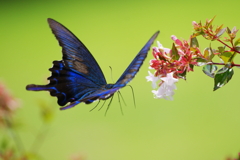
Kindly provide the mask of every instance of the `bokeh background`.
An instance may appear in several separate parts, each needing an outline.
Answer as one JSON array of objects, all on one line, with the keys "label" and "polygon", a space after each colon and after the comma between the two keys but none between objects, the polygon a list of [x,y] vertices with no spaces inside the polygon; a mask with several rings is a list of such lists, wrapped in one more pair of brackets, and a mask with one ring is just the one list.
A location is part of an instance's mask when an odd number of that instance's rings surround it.
[{"label": "bokeh background", "polygon": [[[223,24],[231,28],[236,25],[240,29],[239,12],[240,1],[236,0],[225,1],[221,0],[184,1],[142,0],[137,1],[131,0],[127,1],[119,0],[113,1],[109,0],[93,1],[82,0],[78,1],[0,1],[0,78],[11,90],[13,94],[21,100],[21,107],[16,114],[20,123],[25,125],[18,130],[26,149],[30,149],[38,131],[42,125],[41,115],[39,113],[39,103],[50,105],[54,111],[54,116],[51,124],[44,139],[41,139],[37,150],[43,159],[60,160],[70,159],[72,155],[78,154],[89,160],[158,160],[162,159],[169,160],[179,159],[183,160],[222,160],[228,157],[235,157],[240,151],[240,123],[239,84],[240,72],[238,68],[233,69],[235,73],[230,83],[213,93],[213,80],[202,73],[201,68],[195,68],[194,72],[188,74],[186,81],[182,80],[178,82],[174,101],[159,100],[153,98],[151,84],[146,82],[149,61],[152,57],[150,51],[147,59],[134,80],[130,82],[135,92],[136,109],[134,105],[131,90],[128,86],[120,90],[128,106],[123,106],[124,115],[121,114],[117,96],[115,96],[107,115],[104,116],[107,105],[100,111],[96,110],[89,112],[97,103],[89,105],[81,104],[71,109],[64,111],[60,111],[55,98],[49,96],[49,92],[32,92],[24,90],[27,84],[47,84],[46,78],[51,74],[48,70],[52,65],[52,61],[62,59],[61,50],[47,23],[46,18],[53,18],[66,26],[83,42],[95,57],[102,69],[108,82],[116,81],[138,52],[157,29],[162,31],[157,39],[166,47],[171,47],[172,43],[170,36],[175,35],[181,39],[188,39],[193,30],[191,24],[193,20],[199,22],[216,16],[214,24],[219,25]],[[209,46],[209,42],[199,38],[201,49]],[[212,41],[212,45],[218,45]],[[113,68],[111,73],[109,66]]]}]

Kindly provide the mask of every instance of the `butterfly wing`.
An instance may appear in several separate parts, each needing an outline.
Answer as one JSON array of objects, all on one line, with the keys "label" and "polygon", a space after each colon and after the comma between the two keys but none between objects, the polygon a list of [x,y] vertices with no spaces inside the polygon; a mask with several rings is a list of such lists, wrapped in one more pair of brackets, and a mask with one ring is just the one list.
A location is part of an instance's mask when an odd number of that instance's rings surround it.
[{"label": "butterfly wing", "polygon": [[110,97],[118,90],[123,87],[131,80],[132,80],[142,64],[152,43],[157,36],[159,32],[155,33],[153,37],[152,37],[138,54],[132,62],[119,79],[116,84],[107,84],[103,74],[95,59],[81,41],[70,31],[65,27],[59,23],[52,19],[48,19],[48,22],[53,33],[59,42],[59,43],[62,48],[63,57],[62,61],[53,61],[53,67],[49,69],[53,74],[47,79],[50,81],[48,85],[39,85],[31,84],[26,87],[27,90],[40,91],[44,90],[49,91],[52,96],[56,96],[58,99],[58,105],[64,106],[69,102],[71,103],[67,106],[60,109],[65,109],[70,108],[76,105],[81,102],[90,103],[97,99],[102,99],[104,100]]},{"label": "butterfly wing", "polygon": [[115,84],[108,84],[104,86],[100,89],[96,90],[87,96],[86,96],[78,101],[73,102],[69,105],[65,107],[62,107],[61,110],[64,110],[72,107],[79,103],[84,102],[88,102],[90,103],[98,99],[102,99],[104,100],[109,98],[118,90],[125,86],[129,81],[133,79],[136,74],[141,66],[147,55],[148,50],[149,52],[150,47],[158,35],[159,33],[159,31],[155,33],[145,45],[137,55],[128,67],[119,79]]},{"label": "butterfly wing", "polygon": [[93,92],[87,96],[78,101],[76,101],[65,107],[61,108],[61,110],[67,109],[81,102],[86,102],[86,101],[90,103],[98,99],[106,99],[110,97],[118,90],[125,86],[128,82],[132,80],[138,71],[146,57],[150,47],[158,35],[159,33],[159,31],[155,33],[145,45],[137,55],[119,79],[115,84],[108,84],[103,87],[100,89]]},{"label": "butterfly wing", "polygon": [[52,75],[48,78],[49,82],[49,84],[45,85],[34,85],[36,84],[27,85],[27,90],[40,91],[44,90],[50,92],[51,96],[56,96],[58,99],[58,103],[61,107],[65,105],[69,102],[73,102],[77,100],[90,94],[99,88],[96,84],[85,77],[72,71],[65,67],[62,61],[54,61],[53,63],[53,67],[49,69],[52,73]]},{"label": "butterfly wing", "polygon": [[[104,85],[106,85],[106,81],[102,72],[95,59],[81,41],[72,33],[65,27],[59,23],[52,19],[48,19],[48,22],[53,33],[56,37],[59,43],[62,48],[63,57],[62,61],[53,61],[53,67],[49,69],[53,74],[47,79],[50,81],[48,85],[39,85],[31,84],[26,87],[27,90],[40,91],[44,90],[49,91],[52,96],[56,96],[58,99],[58,104],[63,106],[69,102],[73,102],[89,95]],[[85,103],[92,103],[89,101],[85,101]]]},{"label": "butterfly wing", "polygon": [[64,107],[63,107],[59,109],[64,110],[72,107],[82,102],[88,103],[92,103],[94,101],[98,99],[101,100],[105,100],[111,97],[114,93],[120,89],[115,87],[116,88],[106,89],[100,89],[96,90],[90,94],[84,97],[79,100],[75,101]]},{"label": "butterfly wing", "polygon": [[49,18],[48,21],[49,25],[52,30],[53,33],[59,42],[59,45],[62,46],[63,60],[64,65],[71,70],[77,73],[86,77],[90,80],[97,84],[101,85],[106,84],[106,81],[102,71],[96,61],[92,55],[85,46],[74,34],[61,24],[52,19]]},{"label": "butterfly wing", "polygon": [[113,87],[123,87],[133,79],[136,74],[139,70],[139,69],[143,63],[143,62],[145,59],[150,48],[154,41],[157,37],[159,33],[159,31],[157,31],[150,39],[140,51],[131,63],[118,80],[114,85]]}]

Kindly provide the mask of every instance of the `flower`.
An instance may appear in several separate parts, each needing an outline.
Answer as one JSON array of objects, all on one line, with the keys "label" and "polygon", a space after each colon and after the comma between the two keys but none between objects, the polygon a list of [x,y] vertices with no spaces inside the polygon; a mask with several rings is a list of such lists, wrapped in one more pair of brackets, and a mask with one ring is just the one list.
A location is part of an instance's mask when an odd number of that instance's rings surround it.
[{"label": "flower", "polygon": [[9,111],[7,112],[13,111],[20,106],[19,105],[19,104],[16,98],[15,98],[11,95],[9,90],[8,90],[4,84],[0,83],[0,111],[2,110]]},{"label": "flower", "polygon": [[149,71],[149,76],[146,77],[147,81],[151,81],[153,86],[151,87],[156,88],[157,84],[156,83],[159,79],[160,81],[159,85],[158,83],[159,88],[156,90],[151,91],[154,93],[155,98],[162,98],[170,100],[174,99],[171,97],[174,95],[174,91],[172,90],[176,89],[175,83],[179,81],[177,80],[181,78],[186,80],[186,76],[187,72],[193,71],[193,67],[199,65],[198,59],[204,59],[204,57],[201,53],[197,45],[191,44],[192,41],[188,41],[184,40],[183,41],[179,40],[176,36],[172,35],[171,38],[174,42],[172,49],[166,48],[164,48],[162,44],[159,42],[157,42],[157,47],[153,47],[152,52],[154,59],[150,60],[150,64],[149,68],[155,70],[154,74],[150,73]]},{"label": "flower", "polygon": [[148,71],[149,75],[149,76],[146,77],[147,81],[152,81],[152,88],[156,88],[157,86],[156,81],[160,79],[159,78],[154,76],[150,71]]},{"label": "flower", "polygon": [[236,34],[239,30],[235,28],[237,27],[233,27],[233,30],[232,28],[230,36],[233,40],[236,36]]},{"label": "flower", "polygon": [[173,76],[173,72],[172,72],[168,74],[167,73],[167,77],[159,78],[162,80],[167,84],[165,85],[172,86],[174,85],[174,83],[178,82],[178,79],[174,78]]},{"label": "flower", "polygon": [[13,97],[10,93],[10,92],[3,83],[0,83],[0,123],[4,123],[4,119],[14,112],[20,105],[19,104],[19,100]]},{"label": "flower", "polygon": [[153,90],[152,93],[153,93],[155,98],[159,99],[163,98],[167,100],[173,100],[174,91],[172,90],[176,89],[176,87],[175,83],[179,80],[173,77],[173,71],[172,73],[168,73],[166,77],[159,78],[162,80],[162,81],[158,90]]},{"label": "flower", "polygon": [[164,82],[159,88],[158,90],[153,90],[152,93],[153,93],[155,98],[160,99],[165,98],[163,99],[169,100],[173,100],[173,97],[174,93],[172,88],[167,86]]}]

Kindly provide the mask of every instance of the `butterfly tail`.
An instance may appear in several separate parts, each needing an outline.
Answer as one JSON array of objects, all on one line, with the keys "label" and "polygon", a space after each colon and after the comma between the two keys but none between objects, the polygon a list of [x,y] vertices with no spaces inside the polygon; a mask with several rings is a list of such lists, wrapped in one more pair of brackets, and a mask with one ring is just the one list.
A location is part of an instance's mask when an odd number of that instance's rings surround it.
[{"label": "butterfly tail", "polygon": [[51,96],[55,96],[58,97],[58,103],[60,106],[64,106],[67,102],[66,101],[66,94],[62,92],[59,92],[56,87],[49,85],[39,85],[31,84],[26,86],[26,90],[33,91],[49,91]]},{"label": "butterfly tail", "polygon": [[26,90],[33,91],[50,91],[54,89],[54,87],[49,87],[45,85],[39,85],[31,84],[26,86]]},{"label": "butterfly tail", "polygon": [[[31,84],[26,86],[26,90],[33,91],[49,91],[51,96],[56,96],[60,98],[64,98],[65,100],[65,96],[64,93],[59,92],[55,87],[48,85],[39,85]],[[60,104],[58,105],[65,105],[61,103],[61,100],[59,100]]]},{"label": "butterfly tail", "polygon": [[[46,85],[41,85],[29,84],[31,85],[27,85],[26,88],[27,90],[34,91],[49,91],[52,96],[59,96],[63,93],[59,94],[61,93],[57,93],[57,91],[55,87],[50,87]],[[80,103],[80,101],[77,101],[73,102],[70,104],[64,107],[60,108],[60,110],[65,110],[71,108]],[[59,102],[61,101],[59,100],[58,100]]]}]

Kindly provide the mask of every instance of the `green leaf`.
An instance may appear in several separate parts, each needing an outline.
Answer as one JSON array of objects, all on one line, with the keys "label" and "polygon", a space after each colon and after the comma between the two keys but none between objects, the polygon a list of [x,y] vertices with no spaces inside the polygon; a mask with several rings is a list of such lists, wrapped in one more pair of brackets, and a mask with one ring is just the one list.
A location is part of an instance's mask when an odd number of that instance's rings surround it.
[{"label": "green leaf", "polygon": [[186,80],[186,75],[187,71],[185,69],[183,73],[178,73],[178,77],[182,78],[182,79]]},{"label": "green leaf", "polygon": [[189,66],[193,71],[194,65],[193,64],[189,64]]},{"label": "green leaf", "polygon": [[240,44],[240,38],[239,38],[234,42],[234,46],[238,46],[236,45]]},{"label": "green leaf", "polygon": [[192,37],[190,42],[190,46],[195,48],[198,47],[199,47],[199,45],[198,41],[196,37]]},{"label": "green leaf", "polygon": [[214,50],[210,47],[211,54],[209,58],[210,58],[211,62],[214,57],[216,55],[214,54],[215,52],[215,50]]},{"label": "green leaf", "polygon": [[227,33],[230,34],[231,34],[231,30],[227,27]]},{"label": "green leaf", "polygon": [[205,48],[204,51],[204,56],[208,61],[212,61],[212,60],[215,55],[213,54],[213,50],[210,48],[212,47],[208,48]]},{"label": "green leaf", "polygon": [[207,58],[209,57],[210,53],[209,48],[205,48],[203,52],[204,53],[204,57]]},{"label": "green leaf", "polygon": [[234,59],[231,57],[235,54],[234,53],[233,51],[224,51],[224,52],[219,55],[219,56],[224,62],[226,65],[229,61],[230,62]]},{"label": "green leaf", "polygon": [[208,64],[210,65],[205,65],[202,70],[206,75],[212,78],[214,78],[215,73],[217,70],[218,69],[216,65],[212,65]]},{"label": "green leaf", "polygon": [[181,56],[179,56],[177,48],[176,48],[174,43],[173,43],[171,51],[172,59],[175,60],[179,60],[179,57]]},{"label": "green leaf", "polygon": [[238,51],[240,51],[240,46],[236,46],[235,49]]},{"label": "green leaf", "polygon": [[213,89],[214,91],[220,88],[226,84],[230,81],[234,73],[232,68],[231,68],[226,65],[217,72],[214,78],[214,89]]},{"label": "green leaf", "polygon": [[198,63],[197,62],[197,66],[201,66],[206,65],[208,61],[204,58],[200,57],[198,57],[193,59],[196,59]]},{"label": "green leaf", "polygon": [[225,51],[225,47],[222,46],[218,47],[218,49],[219,53],[223,53]]}]

